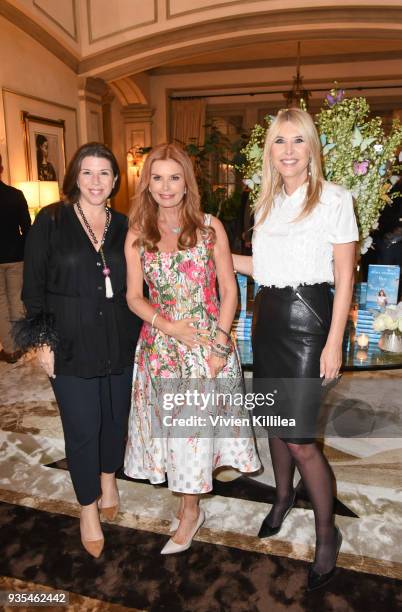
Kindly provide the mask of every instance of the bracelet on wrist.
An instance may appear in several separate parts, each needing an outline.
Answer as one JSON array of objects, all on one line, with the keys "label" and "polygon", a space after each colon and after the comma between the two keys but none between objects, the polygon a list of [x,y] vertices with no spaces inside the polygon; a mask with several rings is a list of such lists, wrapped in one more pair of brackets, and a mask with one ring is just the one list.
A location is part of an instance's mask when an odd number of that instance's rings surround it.
[{"label": "bracelet on wrist", "polygon": [[154,325],[155,321],[159,314],[158,312],[155,312],[152,318],[151,323],[151,328],[154,328]]},{"label": "bracelet on wrist", "polygon": [[221,332],[231,343],[232,338],[231,338],[230,334],[220,327],[218,325],[216,328],[216,332]]},{"label": "bracelet on wrist", "polygon": [[217,342],[216,341],[213,345],[214,348],[226,354],[229,354],[230,350],[230,346],[226,345],[226,346],[221,344]]},{"label": "bracelet on wrist", "polygon": [[224,353],[214,348],[214,346],[212,346],[211,349],[211,353],[221,358],[222,358],[226,359],[228,355],[227,353]]}]

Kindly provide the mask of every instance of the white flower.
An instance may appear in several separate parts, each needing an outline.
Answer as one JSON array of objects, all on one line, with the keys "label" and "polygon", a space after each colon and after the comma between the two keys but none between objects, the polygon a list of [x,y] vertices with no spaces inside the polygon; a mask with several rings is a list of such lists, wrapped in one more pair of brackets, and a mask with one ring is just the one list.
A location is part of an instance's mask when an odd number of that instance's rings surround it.
[{"label": "white flower", "polygon": [[382,153],[383,149],[383,145],[381,144],[375,144],[374,147],[375,152],[378,153]]},{"label": "white flower", "polygon": [[373,322],[373,327],[375,331],[380,332],[387,330],[397,330],[402,331],[402,317],[397,315],[400,313],[398,311],[399,307],[392,306],[388,306],[385,312],[378,315]]},{"label": "white flower", "polygon": [[244,182],[244,184],[252,190],[254,189],[254,184],[253,180],[250,179],[246,179],[242,182]]},{"label": "white flower", "polygon": [[374,223],[373,222],[372,229],[373,230],[374,230],[378,229],[379,225],[378,220]]},{"label": "white flower", "polygon": [[361,254],[365,254],[367,252],[371,245],[373,241],[373,239],[371,236],[367,236],[364,240],[362,245],[361,246],[360,250]]},{"label": "white flower", "polygon": [[374,320],[373,325],[373,327],[375,331],[380,332],[384,331],[386,328],[384,320],[384,315],[380,315]]},{"label": "white flower", "polygon": [[395,329],[395,323],[397,323],[396,319],[394,320],[392,316],[389,315],[391,314],[385,313],[383,315],[384,324],[386,329],[391,329],[389,330]]},{"label": "white flower", "polygon": [[254,174],[252,177],[252,181],[257,185],[261,184],[262,176],[258,174]]}]

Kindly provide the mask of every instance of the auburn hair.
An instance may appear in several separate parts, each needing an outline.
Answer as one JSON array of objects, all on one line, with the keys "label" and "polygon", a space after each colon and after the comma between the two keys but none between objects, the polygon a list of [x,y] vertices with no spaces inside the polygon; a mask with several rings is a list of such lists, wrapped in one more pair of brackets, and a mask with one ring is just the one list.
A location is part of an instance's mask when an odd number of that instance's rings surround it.
[{"label": "auburn hair", "polygon": [[307,112],[297,108],[291,108],[280,111],[269,127],[266,136],[263,157],[262,180],[260,193],[254,207],[257,218],[256,226],[260,225],[268,216],[272,208],[275,197],[282,187],[283,181],[281,176],[272,163],[271,154],[271,147],[280,132],[281,128],[285,122],[290,121],[299,131],[310,149],[310,157],[306,196],[303,208],[296,221],[308,215],[314,208],[318,204],[324,179],[321,161],[321,147],[319,137],[312,118]]},{"label": "auburn hair", "polygon": [[151,252],[157,251],[161,236],[158,226],[158,218],[159,208],[149,190],[152,169],[152,165],[155,161],[166,160],[172,160],[179,164],[183,170],[184,180],[186,188],[180,209],[180,223],[181,231],[178,237],[178,249],[182,250],[193,247],[197,244],[200,232],[207,235],[214,241],[215,237],[215,230],[211,227],[205,225],[204,213],[201,208],[199,192],[191,159],[185,151],[175,144],[161,144],[152,149],[148,155],[143,166],[140,178],[129,214],[129,227],[139,234],[132,246],[140,246]]}]

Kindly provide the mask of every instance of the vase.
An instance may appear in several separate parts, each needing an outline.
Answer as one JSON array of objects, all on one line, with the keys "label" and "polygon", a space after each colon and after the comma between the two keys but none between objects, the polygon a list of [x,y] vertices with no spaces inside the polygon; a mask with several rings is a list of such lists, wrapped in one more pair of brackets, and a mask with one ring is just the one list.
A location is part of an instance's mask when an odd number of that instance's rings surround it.
[{"label": "vase", "polygon": [[402,333],[397,330],[386,330],[382,332],[381,337],[379,341],[379,345],[380,349],[386,352],[402,353]]}]

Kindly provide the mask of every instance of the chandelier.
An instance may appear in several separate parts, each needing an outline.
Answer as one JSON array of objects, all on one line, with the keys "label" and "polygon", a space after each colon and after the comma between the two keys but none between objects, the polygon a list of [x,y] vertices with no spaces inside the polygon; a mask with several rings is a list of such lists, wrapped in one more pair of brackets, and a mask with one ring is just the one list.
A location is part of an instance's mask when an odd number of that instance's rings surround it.
[{"label": "chandelier", "polygon": [[297,47],[297,68],[296,75],[293,79],[293,85],[291,90],[283,94],[286,100],[287,106],[288,108],[295,107],[304,107],[307,111],[308,104],[308,100],[310,96],[310,92],[304,89],[303,82],[303,78],[300,74],[300,66],[301,44],[302,43],[298,42]]}]

